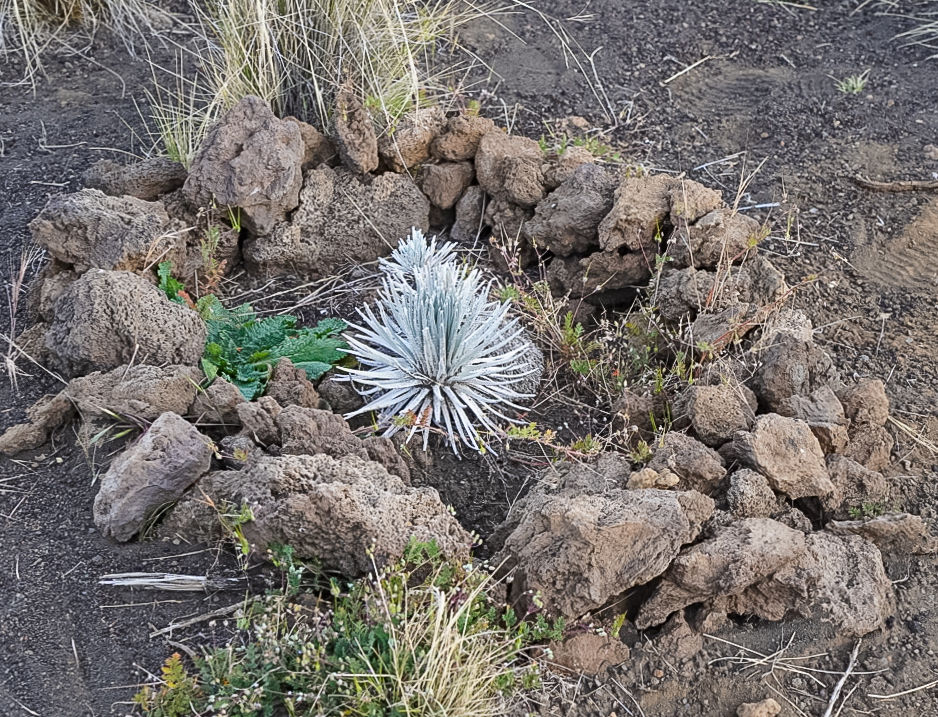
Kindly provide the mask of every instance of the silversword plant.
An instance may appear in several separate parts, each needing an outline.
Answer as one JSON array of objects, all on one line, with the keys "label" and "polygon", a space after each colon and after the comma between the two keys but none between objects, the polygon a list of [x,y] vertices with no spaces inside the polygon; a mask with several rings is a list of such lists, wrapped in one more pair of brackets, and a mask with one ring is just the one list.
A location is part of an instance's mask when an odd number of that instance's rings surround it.
[{"label": "silversword plant", "polygon": [[523,357],[531,348],[516,320],[508,317],[509,304],[488,299],[490,284],[483,281],[478,270],[458,263],[451,244],[437,246],[434,239],[428,243],[420,231],[415,229],[382,265],[384,275],[377,303],[359,310],[360,322],[350,324],[352,331],[345,335],[351,354],[358,359],[362,367],[345,369],[361,394],[367,398],[366,404],[346,417],[374,411],[386,437],[410,427],[408,440],[421,430],[425,450],[432,428],[443,431],[457,454],[459,442],[474,450],[492,449],[487,435],[502,435],[497,420],[514,421],[506,412],[521,409],[517,401],[531,396],[520,390],[538,368]]}]

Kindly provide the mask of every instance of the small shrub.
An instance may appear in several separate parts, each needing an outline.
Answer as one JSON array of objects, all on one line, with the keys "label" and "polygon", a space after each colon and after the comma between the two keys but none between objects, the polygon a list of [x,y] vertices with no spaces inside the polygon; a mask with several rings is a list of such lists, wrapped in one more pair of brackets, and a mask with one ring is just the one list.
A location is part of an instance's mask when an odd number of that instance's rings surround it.
[{"label": "small shrub", "polygon": [[157,691],[147,687],[136,699],[147,715],[173,715],[178,713],[153,711],[163,705],[190,702],[194,714],[233,717],[284,714],[308,717],[325,714],[371,717],[390,715],[479,717],[502,714],[504,695],[537,683],[537,666],[523,658],[528,647],[536,642],[563,637],[564,623],[537,612],[525,621],[499,600],[500,586],[485,569],[444,559],[435,543],[411,543],[401,561],[345,586],[334,578],[326,595],[296,594],[302,568],[293,564],[290,550],[278,547],[276,558],[281,569],[291,570],[288,589],[246,602],[238,621],[243,634],[229,645],[208,650],[194,661],[198,674],[190,678],[174,664],[172,684],[168,678]]},{"label": "small shrub", "polygon": [[133,697],[133,703],[142,709],[149,717],[187,717],[195,713],[195,707],[203,698],[197,678],[189,675],[178,652],[171,654],[160,669],[163,683],[156,691],[147,685]]}]

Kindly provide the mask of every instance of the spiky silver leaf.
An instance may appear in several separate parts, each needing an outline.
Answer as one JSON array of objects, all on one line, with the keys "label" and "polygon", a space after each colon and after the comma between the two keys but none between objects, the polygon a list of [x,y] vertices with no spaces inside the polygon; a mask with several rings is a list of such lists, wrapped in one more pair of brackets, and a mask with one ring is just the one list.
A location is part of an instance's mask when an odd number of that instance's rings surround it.
[{"label": "spiky silver leaf", "polygon": [[536,363],[523,358],[531,348],[516,320],[508,317],[508,304],[488,300],[490,286],[482,281],[478,270],[458,266],[453,259],[435,262],[432,244],[425,255],[431,259],[423,266],[412,267],[410,278],[395,270],[386,272],[377,306],[359,310],[360,324],[351,323],[352,332],[345,334],[350,353],[360,361],[362,368],[346,370],[361,394],[367,398],[366,405],[346,417],[375,411],[387,437],[407,426],[406,417],[412,418],[408,439],[421,430],[425,449],[432,425],[446,433],[455,452],[459,442],[472,449],[492,448],[481,433],[501,434],[497,420],[514,421],[505,411],[521,409],[517,401],[531,396],[518,390],[538,368]]},{"label": "spiky silver leaf", "polygon": [[386,274],[412,276],[417,270],[455,261],[455,246],[451,241],[437,246],[437,238],[432,236],[428,242],[419,228],[413,227],[409,237],[401,241],[388,258],[379,259],[379,265]]}]

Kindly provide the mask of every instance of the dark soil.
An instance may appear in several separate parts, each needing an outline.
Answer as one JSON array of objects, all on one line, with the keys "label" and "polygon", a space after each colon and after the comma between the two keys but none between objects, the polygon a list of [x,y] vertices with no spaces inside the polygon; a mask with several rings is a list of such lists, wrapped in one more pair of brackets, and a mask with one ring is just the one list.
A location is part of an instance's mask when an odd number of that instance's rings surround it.
[{"label": "dark soil", "polygon": [[[595,55],[596,70],[617,119],[611,122],[579,73],[567,67],[555,37],[537,18],[518,16],[509,25],[525,44],[498,28],[482,24],[466,36],[496,73],[481,94],[490,117],[515,117],[516,130],[537,137],[545,132],[543,121],[582,115],[631,161],[653,169],[680,172],[734,196],[741,178],[763,163],[740,200],[740,207],[778,202],[777,208],[745,210],[775,227],[764,247],[793,283],[807,281],[793,301],[813,316],[822,345],[836,357],[843,373],[886,378],[895,416],[933,441],[938,439],[938,364],[934,359],[938,329],[938,193],[875,193],[856,186],[851,178],[860,173],[876,179],[931,179],[938,168],[938,101],[938,61],[924,61],[927,51],[901,47],[891,38],[907,24],[851,2],[819,2],[815,11],[778,3],[596,0],[590,4],[553,0],[542,8],[559,17],[579,17],[569,25],[584,48]],[[39,452],[16,461],[0,458],[0,641],[0,714],[56,716],[126,714],[136,685],[166,657],[176,646],[148,635],[176,618],[199,615],[239,601],[240,594],[143,593],[97,585],[102,574],[138,570],[200,574],[222,572],[217,553],[169,543],[112,544],[96,533],[91,516],[95,479],[114,444],[86,457],[69,428]],[[37,89],[3,87],[0,93],[0,251],[4,275],[13,274],[29,236],[26,225],[52,193],[79,189],[81,172],[99,158],[141,153],[146,147],[137,110],[150,70],[103,34],[91,50],[94,61],[51,57]],[[546,694],[549,714],[733,715],[738,704],[772,695],[785,704],[782,715],[822,715],[837,675],[817,674],[823,684],[765,665],[740,674],[731,664],[707,662],[738,649],[707,638],[704,652],[682,669],[634,634],[633,661],[598,688],[582,683]],[[843,715],[884,708],[898,715],[938,715],[938,692],[924,689],[894,700],[878,701],[866,693],[890,694],[928,683],[938,671],[935,558],[914,558],[888,564],[900,600],[890,630],[865,638],[856,670],[885,670],[862,678]],[[523,469],[502,477],[500,462],[445,462],[440,475],[454,480],[438,487],[480,533],[494,525],[524,481]],[[719,636],[768,655],[793,640],[785,656],[831,654],[803,664],[842,672],[852,646],[823,626],[801,621],[783,624],[729,625]],[[895,507],[938,519],[937,459],[899,432],[898,463],[891,472]],[[21,358],[18,387],[0,382],[0,429],[20,421],[28,404],[57,386],[55,380]],[[869,85],[858,95],[841,94],[834,81],[870,69]],[[0,81],[16,79],[19,67],[0,64]],[[217,626],[206,622],[192,642],[209,640]],[[711,58],[668,83],[669,77],[702,58]],[[29,322],[28,311],[20,309],[19,330]],[[4,308],[0,329],[9,332]]]}]

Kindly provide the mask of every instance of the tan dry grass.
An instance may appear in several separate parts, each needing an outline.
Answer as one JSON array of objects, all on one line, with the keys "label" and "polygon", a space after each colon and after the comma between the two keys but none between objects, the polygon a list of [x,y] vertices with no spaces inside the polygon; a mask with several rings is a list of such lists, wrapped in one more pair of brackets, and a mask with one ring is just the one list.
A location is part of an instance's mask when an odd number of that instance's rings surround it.
[{"label": "tan dry grass", "polygon": [[[0,55],[18,55],[21,59],[24,73],[18,82],[35,85],[36,78],[43,72],[43,55],[51,49],[64,49],[72,53],[84,51],[84,46],[99,28],[106,28],[115,34],[130,51],[157,36],[171,21],[171,15],[157,3],[150,0],[0,0]],[[65,31],[74,28],[83,30],[78,36],[67,36]]]}]

